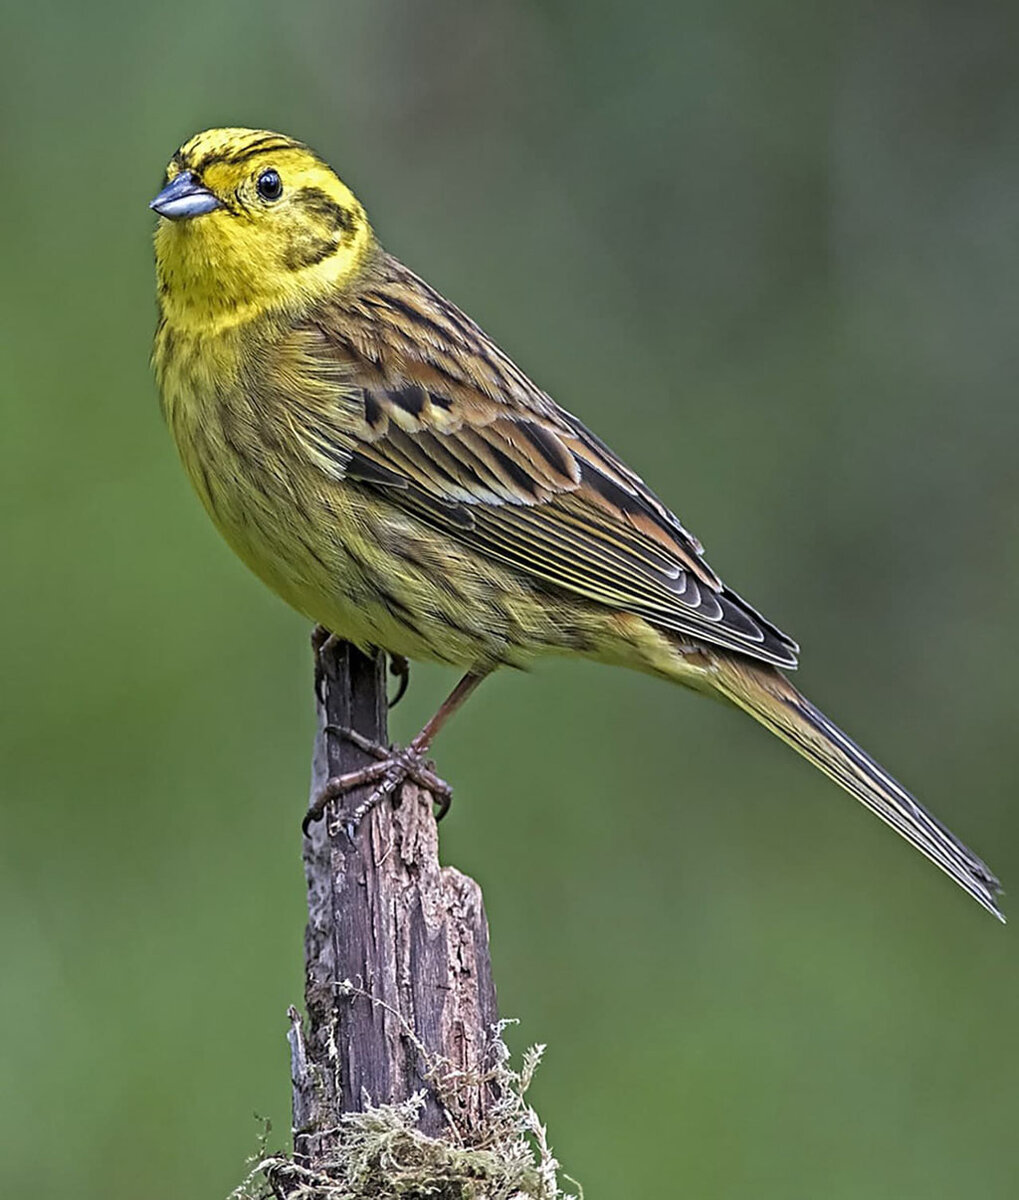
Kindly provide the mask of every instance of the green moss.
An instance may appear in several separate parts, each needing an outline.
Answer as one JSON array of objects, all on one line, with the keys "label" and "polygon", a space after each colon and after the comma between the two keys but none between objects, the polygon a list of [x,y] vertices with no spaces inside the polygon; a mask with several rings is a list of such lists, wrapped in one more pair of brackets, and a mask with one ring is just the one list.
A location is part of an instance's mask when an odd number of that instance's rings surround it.
[{"label": "green moss", "polygon": [[466,1079],[462,1073],[440,1073],[433,1080],[440,1102],[446,1088],[493,1083],[500,1098],[492,1108],[485,1130],[470,1145],[426,1136],[416,1126],[425,1099],[422,1093],[400,1104],[384,1105],[341,1116],[336,1145],[325,1159],[306,1167],[283,1155],[260,1156],[245,1182],[231,1194],[230,1200],[264,1200],[284,1196],[294,1200],[578,1200],[562,1191],[559,1184],[559,1166],[548,1145],[545,1128],[525,1097],[544,1047],[529,1049],[518,1072],[510,1067],[508,1051],[499,1039],[499,1065],[485,1078]]}]

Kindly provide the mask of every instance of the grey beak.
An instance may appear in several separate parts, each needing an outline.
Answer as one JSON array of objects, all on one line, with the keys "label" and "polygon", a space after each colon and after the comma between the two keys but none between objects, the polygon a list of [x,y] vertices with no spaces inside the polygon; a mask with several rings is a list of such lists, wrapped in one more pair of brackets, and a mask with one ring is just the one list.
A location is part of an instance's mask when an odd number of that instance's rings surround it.
[{"label": "grey beak", "polygon": [[199,184],[188,170],[177,175],[150,203],[149,207],[162,216],[174,221],[187,219],[209,213],[221,207],[221,203],[214,194]]}]

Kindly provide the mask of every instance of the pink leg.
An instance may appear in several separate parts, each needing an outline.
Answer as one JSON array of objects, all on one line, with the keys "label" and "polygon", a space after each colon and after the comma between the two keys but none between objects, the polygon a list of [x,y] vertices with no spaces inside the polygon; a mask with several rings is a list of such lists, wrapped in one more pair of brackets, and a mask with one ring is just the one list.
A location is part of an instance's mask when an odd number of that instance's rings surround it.
[{"label": "pink leg", "polygon": [[426,762],[425,755],[434,739],[446,722],[466,700],[490,672],[471,672],[464,676],[432,717],[405,749],[380,747],[352,730],[330,726],[329,732],[338,733],[378,759],[376,763],[328,780],[309,807],[302,826],[306,834],[310,824],[322,816],[328,803],[354,789],[381,779],[379,787],[351,813],[346,823],[348,835],[352,835],[365,815],[380,802],[395,791],[405,780],[410,779],[433,794],[439,807],[437,819],[441,819],[450,808],[452,789],[432,771]]}]

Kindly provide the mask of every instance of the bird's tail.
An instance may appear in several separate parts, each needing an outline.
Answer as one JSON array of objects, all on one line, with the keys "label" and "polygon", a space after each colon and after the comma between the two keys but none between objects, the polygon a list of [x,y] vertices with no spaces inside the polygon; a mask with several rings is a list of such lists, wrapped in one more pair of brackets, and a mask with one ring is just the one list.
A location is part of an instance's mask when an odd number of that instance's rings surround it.
[{"label": "bird's tail", "polygon": [[984,863],[909,794],[890,774],[886,771],[791,685],[777,669],[741,657],[712,653],[709,677],[715,689],[791,746],[872,811],[958,883],[977,902],[1004,923],[1005,919],[995,901],[1001,890],[998,880]]}]

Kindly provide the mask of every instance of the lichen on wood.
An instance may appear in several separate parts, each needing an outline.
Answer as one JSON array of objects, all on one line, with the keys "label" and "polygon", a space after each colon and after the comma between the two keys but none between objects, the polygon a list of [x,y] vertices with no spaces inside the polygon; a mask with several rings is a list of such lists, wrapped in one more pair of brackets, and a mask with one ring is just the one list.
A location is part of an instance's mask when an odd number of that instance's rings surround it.
[{"label": "lichen on wood", "polygon": [[[545,1128],[525,1097],[543,1048],[535,1047],[525,1053],[521,1069],[513,1070],[499,1030],[496,1035],[497,1063],[482,1081],[499,1097],[489,1109],[484,1129],[474,1129],[472,1143],[464,1144],[457,1136],[433,1137],[422,1132],[419,1125],[425,1102],[422,1092],[399,1104],[374,1106],[341,1116],[330,1151],[311,1165],[281,1154],[254,1158],[250,1176],[229,1200],[426,1200],[578,1200],[578,1195],[566,1193],[559,1184],[560,1168],[549,1147]],[[449,1064],[439,1064],[441,1079],[457,1076]]]}]

